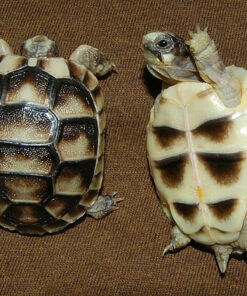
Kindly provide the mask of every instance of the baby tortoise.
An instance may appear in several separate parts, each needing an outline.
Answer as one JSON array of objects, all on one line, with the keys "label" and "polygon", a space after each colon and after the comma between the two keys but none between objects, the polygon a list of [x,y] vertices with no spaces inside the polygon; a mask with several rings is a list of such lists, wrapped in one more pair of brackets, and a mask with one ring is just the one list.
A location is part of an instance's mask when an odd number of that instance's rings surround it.
[{"label": "baby tortoise", "polygon": [[[247,173],[247,71],[242,68],[233,66],[225,67],[217,51],[215,43],[208,34],[207,30],[201,31],[198,27],[195,33],[190,32],[190,40],[186,42],[181,38],[170,32],[152,32],[143,37],[142,48],[148,70],[156,77],[164,81],[161,93],[157,98],[151,112],[150,119],[147,129],[147,142],[148,158],[151,171],[162,207],[172,225],[171,241],[165,249],[164,253],[182,248],[193,240],[210,248],[215,254],[221,273],[225,273],[230,253],[242,253],[247,251],[247,187],[246,183]],[[174,84],[165,90],[167,83]]]},{"label": "baby tortoise", "polygon": [[96,76],[103,76],[115,67],[99,50],[87,45],[81,45],[73,52],[68,60],[58,56],[58,52],[56,44],[45,36],[39,35],[24,41],[21,56],[13,54],[11,48],[4,40],[0,39],[0,88],[1,92],[0,113],[0,225],[6,229],[24,234],[40,235],[59,232],[86,214],[99,218],[103,217],[113,210],[117,208],[116,204],[119,200],[110,195],[99,196],[103,176],[104,150],[105,113],[103,108],[104,98]]}]

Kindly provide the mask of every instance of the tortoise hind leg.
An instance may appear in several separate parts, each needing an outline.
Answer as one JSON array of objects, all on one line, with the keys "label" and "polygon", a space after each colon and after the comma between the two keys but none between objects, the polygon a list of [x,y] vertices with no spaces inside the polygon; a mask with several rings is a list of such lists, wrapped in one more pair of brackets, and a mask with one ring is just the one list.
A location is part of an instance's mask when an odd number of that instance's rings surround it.
[{"label": "tortoise hind leg", "polygon": [[87,214],[91,216],[96,219],[100,219],[104,217],[113,211],[118,209],[117,204],[119,202],[123,200],[124,199],[119,198],[115,198],[113,197],[117,194],[115,193],[111,194],[113,195],[102,195],[98,196],[98,198],[91,207],[87,210]]},{"label": "tortoise hind leg", "polygon": [[226,271],[227,266],[230,254],[232,253],[232,247],[228,245],[214,245],[212,248],[213,252],[214,251],[217,263],[221,273],[225,273]]},{"label": "tortoise hind leg", "polygon": [[171,234],[171,240],[170,242],[166,247],[163,252],[163,257],[167,252],[171,251],[174,251],[186,246],[191,240],[188,236],[181,232],[179,228],[176,226],[175,225],[172,229]]}]

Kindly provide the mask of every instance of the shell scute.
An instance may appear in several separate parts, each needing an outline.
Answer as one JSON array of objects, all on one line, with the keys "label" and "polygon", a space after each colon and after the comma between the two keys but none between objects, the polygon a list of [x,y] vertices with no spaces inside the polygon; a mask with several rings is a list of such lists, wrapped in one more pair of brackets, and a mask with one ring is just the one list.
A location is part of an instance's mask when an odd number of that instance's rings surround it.
[{"label": "shell scute", "polygon": [[0,137],[1,141],[31,143],[31,142],[40,143],[48,143],[54,140],[55,134],[54,130],[57,128],[57,121],[53,113],[47,109],[41,108],[37,106],[29,104],[16,104],[14,105],[10,105],[0,106]]},{"label": "shell scute", "polygon": [[[26,175],[10,174],[12,175],[4,175],[0,176],[0,185],[1,191],[0,195],[5,197],[8,201],[16,203],[40,203],[50,196],[53,192],[51,181],[49,178],[45,177],[38,176]],[[1,208],[3,207],[1,204]]]},{"label": "shell scute", "polygon": [[38,65],[44,72],[49,73],[49,75],[58,79],[59,78],[70,78],[70,72],[67,62],[64,58],[58,57],[52,58],[54,57],[52,57],[48,58],[41,59],[38,61]]},{"label": "shell scute", "polygon": [[75,120],[67,120],[61,123],[61,131],[59,137],[58,143],[57,145],[61,160],[77,160],[91,158],[96,157],[97,152],[98,136],[98,128],[96,119],[91,117],[85,117]]},{"label": "shell scute", "polygon": [[187,160],[187,155],[177,155],[179,156],[172,157],[158,161],[155,162],[155,165],[158,170],[160,170],[161,177],[164,183],[169,187],[177,187],[182,183],[185,169],[185,167]]},{"label": "shell scute", "polygon": [[58,162],[56,155],[54,156],[49,146],[25,146],[9,144],[0,144],[0,172],[6,172],[25,173],[29,174],[50,175]]},{"label": "shell scute", "polygon": [[58,169],[57,175],[55,179],[55,192],[59,194],[69,194],[73,195],[84,194],[87,190],[92,181],[93,175],[94,177],[94,172],[96,161],[95,159],[89,159],[85,160],[72,162],[63,162]]},{"label": "shell scute", "polygon": [[203,163],[205,167],[209,172],[212,177],[217,181],[217,183],[225,185],[230,185],[234,182],[238,181],[240,172],[241,172],[241,168],[244,160],[245,160],[245,156],[242,152],[238,152],[236,153],[230,153],[226,154],[222,153],[223,154],[217,153],[198,153],[198,157]]},{"label": "shell scute", "polygon": [[3,217],[8,217],[13,223],[30,224],[39,224],[41,225],[53,219],[41,206],[32,204],[28,204],[24,203],[26,204],[13,204],[9,206],[7,210],[3,213]]},{"label": "shell scute", "polygon": [[54,104],[53,110],[56,115],[60,118],[80,117],[82,114],[86,116],[95,116],[95,105],[92,99],[90,92],[83,87],[83,85],[75,80],[73,81],[65,79],[60,79],[58,83],[57,91],[57,95]]},{"label": "shell scute", "polygon": [[22,56],[14,55],[8,55],[6,56],[2,56],[0,63],[0,74],[2,74],[4,75],[10,72],[12,72],[28,64],[28,62],[26,58]]},{"label": "shell scute", "polygon": [[46,211],[54,217],[58,219],[62,218],[63,216],[75,206],[81,198],[81,196],[68,196],[56,195],[45,204],[45,207]]}]

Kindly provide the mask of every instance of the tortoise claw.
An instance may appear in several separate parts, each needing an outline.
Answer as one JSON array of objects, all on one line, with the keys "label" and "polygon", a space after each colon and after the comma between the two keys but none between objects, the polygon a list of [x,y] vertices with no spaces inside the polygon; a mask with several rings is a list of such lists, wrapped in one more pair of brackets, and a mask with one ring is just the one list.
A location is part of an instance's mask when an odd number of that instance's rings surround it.
[{"label": "tortoise claw", "polygon": [[93,205],[87,210],[87,214],[88,214],[94,218],[96,219],[100,219],[104,217],[113,211],[117,210],[118,208],[117,203],[122,201],[124,199],[122,198],[114,198],[114,196],[118,193],[114,192],[113,194],[109,195],[100,195]]},{"label": "tortoise claw", "polygon": [[180,231],[180,229],[176,226],[175,225],[172,229],[171,234],[171,239],[170,243],[166,246],[162,254],[163,257],[167,252],[172,251],[178,250],[179,249],[185,246],[189,243],[191,239]]},{"label": "tortoise claw", "polygon": [[165,248],[162,254],[162,256],[165,256],[167,252],[168,253],[170,251],[174,250],[173,243],[172,242],[168,244]]},{"label": "tortoise claw", "polygon": [[229,257],[232,252],[232,247],[230,246],[226,246],[214,245],[216,246],[212,247],[213,251],[214,251],[217,263],[221,273],[225,273],[226,271],[229,258]]}]

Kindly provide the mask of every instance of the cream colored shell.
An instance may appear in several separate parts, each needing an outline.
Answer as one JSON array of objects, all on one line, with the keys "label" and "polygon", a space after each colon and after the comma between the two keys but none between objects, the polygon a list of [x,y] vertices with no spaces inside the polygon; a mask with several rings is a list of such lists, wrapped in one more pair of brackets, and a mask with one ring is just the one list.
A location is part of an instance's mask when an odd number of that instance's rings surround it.
[{"label": "cream colored shell", "polygon": [[182,82],[163,91],[157,99],[151,111],[150,120],[147,129],[147,143],[148,157],[152,175],[164,210],[168,217],[173,220],[182,232],[192,239],[205,245],[224,244],[230,244],[238,240],[247,211],[247,160],[246,156],[247,148],[247,112],[246,71],[240,69],[234,74],[240,76],[243,90],[241,104],[234,109],[226,108],[211,86],[207,83],[195,82]]}]

